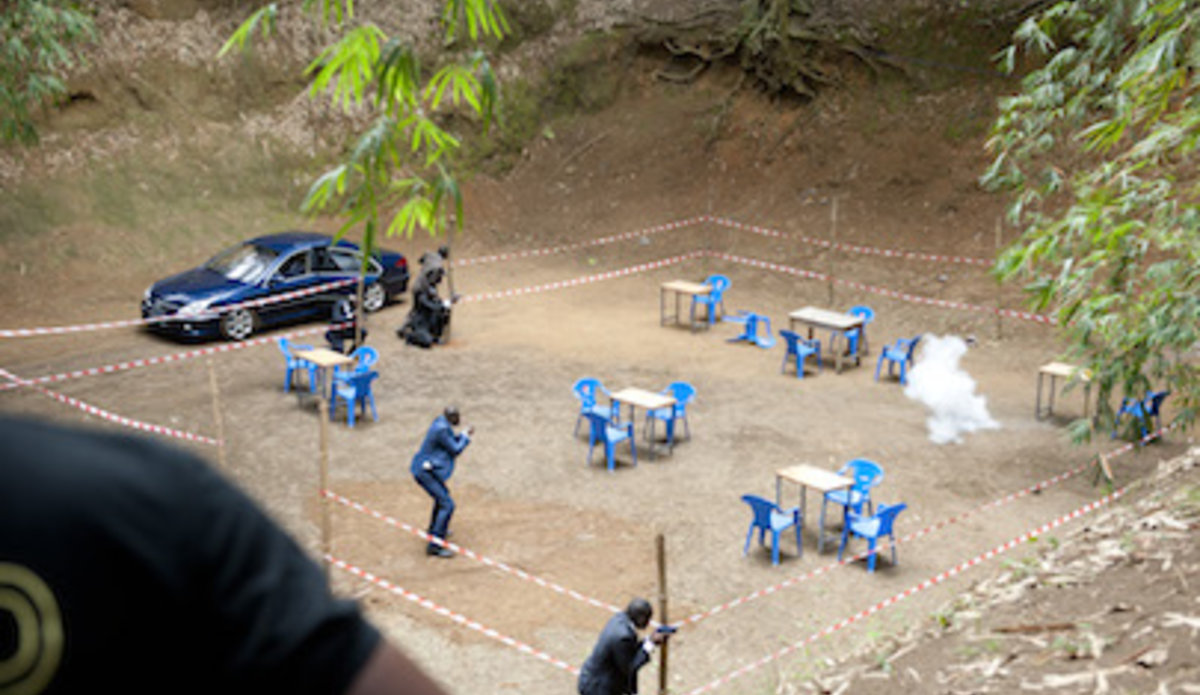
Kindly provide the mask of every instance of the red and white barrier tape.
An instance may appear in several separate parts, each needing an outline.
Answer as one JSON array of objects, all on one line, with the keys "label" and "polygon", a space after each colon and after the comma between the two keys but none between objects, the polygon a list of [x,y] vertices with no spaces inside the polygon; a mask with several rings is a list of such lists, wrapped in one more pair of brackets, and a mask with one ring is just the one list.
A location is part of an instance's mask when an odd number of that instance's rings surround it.
[{"label": "red and white barrier tape", "polygon": [[857,289],[910,302],[948,308],[982,312],[1023,319],[1048,325],[1054,324],[1054,319],[1049,316],[1016,310],[998,308],[944,300],[915,295],[853,281],[830,277],[826,274],[721,252],[706,252],[710,256],[737,263],[817,280],[825,280]]},{"label": "red and white barrier tape", "polygon": [[[1089,459],[1086,463],[1018,491],[1014,492],[907,534],[896,540],[897,545],[910,542],[981,513],[1042,491],[1067,480],[1097,465],[1096,460]],[[678,626],[692,625],[725,611],[773,594],[870,555],[868,551],[843,561],[838,561],[809,571],[695,614],[679,622]],[[1139,442],[1131,442],[1104,455],[1109,459],[1114,458],[1130,451]],[[1171,424],[1142,438],[1141,444],[1162,436],[1177,425]]]},{"label": "red and white barrier tape", "polygon": [[807,244],[821,246],[829,249],[894,258],[953,263],[990,267],[993,262],[983,258],[925,253],[925,252],[897,250],[850,244],[792,234],[736,221],[726,218],[706,216],[708,221],[720,226],[746,231],[765,236],[797,240]]},{"label": "red and white barrier tape", "polygon": [[327,554],[324,558],[334,566],[420,606],[515,649],[575,675],[579,673],[578,668],[560,659],[516,639],[505,635],[493,629],[449,609],[363,569]]},{"label": "red and white barrier tape", "polygon": [[92,415],[126,427],[194,442],[216,446],[220,445],[220,441],[209,437],[167,427],[148,423],[112,413],[74,398],[49,390],[20,378],[5,370],[0,367],[0,377],[25,387],[31,388],[46,396]]},{"label": "red and white barrier tape", "polygon": [[703,256],[707,252],[699,250],[673,257],[588,276],[583,276],[568,280],[554,282],[541,285],[490,292],[466,295],[460,298],[460,302],[483,301],[513,297],[580,286],[666,267]]},{"label": "red and white barrier tape", "polygon": [[619,612],[623,610],[616,606],[588,596],[545,579],[513,567],[505,563],[485,556],[451,542],[431,536],[427,532],[374,510],[361,503],[349,499],[331,491],[325,490],[322,495],[356,511],[369,515],[392,526],[408,532],[419,537],[427,542],[432,542],[478,562],[573,599],[580,602],[612,612]]},{"label": "red and white barrier tape", "polygon": [[106,329],[147,325],[167,322],[208,320],[227,312],[242,308],[251,308],[285,301],[356,283],[356,280],[341,280],[313,287],[218,308],[208,311],[184,315],[179,313],[147,318],[54,327],[43,327],[23,329],[0,329],[0,338],[15,338],[85,332]]},{"label": "red and white barrier tape", "polygon": [[[212,354],[229,352],[276,341],[282,338],[290,339],[300,336],[318,333],[323,330],[342,328],[350,326],[349,322],[300,330],[278,335],[266,336],[254,339],[231,343],[224,343],[213,347],[154,357],[134,360],[56,374],[29,378],[27,382],[34,384],[54,383],[83,377],[114,373],[147,366],[172,363]],[[21,388],[20,384],[10,382],[0,385],[0,391]]]},{"label": "red and white barrier tape", "polygon": [[514,260],[522,258],[546,256],[587,247],[603,245],[651,235],[666,231],[685,228],[707,221],[707,215],[682,220],[674,221],[638,230],[595,239],[556,246],[497,254],[453,261],[452,265],[456,267]]},{"label": "red and white barrier tape", "polygon": [[820,639],[883,610],[927,589],[931,588],[984,562],[1010,551],[1025,542],[1108,504],[1125,494],[1126,488],[1122,488],[996,547],[969,560],[960,563],[926,580],[838,622],[833,623],[801,640],[776,651],[756,661],[741,667],[728,674],[687,692],[687,695],[697,695],[714,690],[761,667],[797,651]]}]

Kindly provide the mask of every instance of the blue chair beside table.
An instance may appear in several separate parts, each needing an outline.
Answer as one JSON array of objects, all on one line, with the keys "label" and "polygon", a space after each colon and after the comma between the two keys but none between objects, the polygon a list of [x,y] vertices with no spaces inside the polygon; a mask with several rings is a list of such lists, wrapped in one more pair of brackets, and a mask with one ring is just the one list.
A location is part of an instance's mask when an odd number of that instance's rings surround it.
[{"label": "blue chair beside table", "polygon": [[690,428],[687,418],[687,405],[695,400],[696,389],[688,382],[673,382],[665,389],[661,393],[674,396],[676,403],[673,407],[650,410],[646,413],[647,426],[644,430],[644,436],[649,437],[650,430],[649,423],[650,418],[654,418],[665,423],[666,438],[669,445],[673,445],[676,421],[682,420],[685,430],[686,438],[690,440]]},{"label": "blue chair beside table", "polygon": [[572,388],[574,394],[581,404],[574,430],[574,435],[578,437],[580,424],[584,421],[588,414],[598,414],[606,419],[619,420],[619,407],[607,405],[598,403],[598,395],[610,396],[608,389],[604,387],[600,380],[592,377],[585,377],[576,381]]},{"label": "blue chair beside table", "polygon": [[753,535],[757,530],[759,546],[763,546],[766,532],[770,532],[772,537],[771,549],[773,565],[779,565],[780,557],[781,533],[794,526],[797,546],[797,556],[802,556],[801,532],[802,519],[799,507],[784,510],[778,504],[756,495],[743,495],[742,500],[751,507],[753,516],[748,529],[743,550],[743,555],[747,554]]},{"label": "blue chair beside table", "polygon": [[292,343],[286,338],[278,338],[278,344],[285,358],[286,366],[284,386],[284,391],[289,392],[293,382],[295,372],[299,370],[307,371],[309,389],[310,393],[316,393],[320,367],[311,362],[298,358],[293,354],[293,350],[311,350],[313,346]]},{"label": "blue chair beside table", "polygon": [[706,295],[693,295],[690,311],[690,320],[694,325],[697,306],[704,306],[707,311],[707,324],[711,327],[715,321],[717,307],[720,307],[721,315],[725,316],[725,306],[723,300],[723,294],[729,287],[731,283],[727,276],[715,274],[707,277],[702,283],[712,286],[712,291]]},{"label": "blue chair beside table", "polygon": [[899,365],[899,382],[903,385],[907,385],[907,370],[914,364],[914,351],[922,336],[918,335],[910,339],[901,338],[897,340],[894,345],[884,347],[878,361],[874,380],[878,381],[881,368],[884,362],[888,361],[888,375],[892,376],[894,367]]},{"label": "blue chair beside table", "polygon": [[362,407],[364,415],[368,404],[374,421],[378,421],[378,417],[371,385],[374,380],[380,375],[376,371],[356,371],[350,374],[342,376],[339,380],[335,380],[330,398],[330,420],[336,416],[338,401],[344,402],[347,407],[347,417],[349,426],[353,428],[355,424],[355,411]]},{"label": "blue chair beside table", "polygon": [[1146,438],[1149,434],[1148,425],[1155,424],[1155,431],[1161,430],[1161,406],[1163,402],[1170,394],[1169,390],[1150,391],[1142,399],[1124,398],[1118,412],[1112,435],[1115,438],[1121,422],[1125,415],[1129,416],[1132,421],[1136,421],[1140,427],[1142,439]]},{"label": "blue chair beside table", "polygon": [[908,507],[905,503],[891,505],[881,504],[877,514],[867,516],[852,511],[848,513],[847,523],[843,530],[838,556],[840,562],[848,540],[851,535],[868,540],[868,572],[874,572],[878,555],[877,544],[880,539],[886,536],[890,540],[891,560],[893,566],[897,565],[894,532],[894,522],[899,513]]},{"label": "blue chair beside table", "polygon": [[613,423],[608,417],[594,412],[588,412],[585,416],[588,420],[590,429],[589,440],[589,449],[587,463],[591,465],[594,448],[598,444],[603,444],[606,458],[608,471],[613,473],[615,465],[615,446],[622,441],[628,441],[634,466],[637,466],[637,454],[632,422],[628,422],[623,425]]},{"label": "blue chair beside table", "polygon": [[814,356],[816,360],[818,373],[822,369],[821,356],[821,342],[815,339],[805,340],[792,330],[779,330],[780,335],[785,339],[787,350],[779,372],[784,373],[790,359],[795,362],[797,378],[804,378],[804,367],[807,357]]}]

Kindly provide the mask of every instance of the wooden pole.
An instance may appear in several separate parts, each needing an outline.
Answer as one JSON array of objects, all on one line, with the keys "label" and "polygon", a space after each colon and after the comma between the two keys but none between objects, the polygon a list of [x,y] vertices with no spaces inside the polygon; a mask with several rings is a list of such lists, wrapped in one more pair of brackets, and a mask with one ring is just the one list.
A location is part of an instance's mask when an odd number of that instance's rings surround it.
[{"label": "wooden pole", "polygon": [[[664,625],[669,624],[668,611],[667,584],[665,545],[664,535],[660,533],[655,536],[658,577],[659,622]],[[659,695],[665,695],[668,690],[668,663],[669,639],[661,644],[659,651]]]},{"label": "wooden pole", "polygon": [[318,496],[321,512],[321,543],[322,557],[327,583],[331,578],[331,565],[327,559],[331,554],[331,521],[330,502],[325,495],[328,490],[328,475],[329,461],[328,438],[328,405],[322,389],[318,402],[320,456],[319,463],[319,484],[320,488]]},{"label": "wooden pole", "polygon": [[[1002,316],[1001,311],[1003,308],[1002,304],[1001,289],[999,283],[997,285],[997,306],[998,310],[996,316],[996,334],[997,340],[1002,340]],[[1002,241],[1002,218],[998,217],[995,226],[995,257],[998,258],[1001,249]]]},{"label": "wooden pole", "polygon": [[210,355],[207,359],[207,367],[209,375],[210,387],[212,395],[213,413],[218,442],[218,459],[221,469],[227,469],[226,449],[220,395],[213,361]]},{"label": "wooden pole", "polygon": [[834,279],[835,267],[834,260],[836,251],[837,239],[838,203],[838,198],[835,196],[831,198],[831,242],[829,267],[828,290],[829,299],[828,304],[831,309],[835,306],[835,298]]}]

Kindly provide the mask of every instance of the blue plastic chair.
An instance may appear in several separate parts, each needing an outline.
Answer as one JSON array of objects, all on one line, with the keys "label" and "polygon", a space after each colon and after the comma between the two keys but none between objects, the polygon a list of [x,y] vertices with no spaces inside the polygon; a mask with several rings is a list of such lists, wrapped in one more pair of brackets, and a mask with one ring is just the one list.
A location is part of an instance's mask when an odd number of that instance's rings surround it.
[{"label": "blue plastic chair", "polygon": [[861,514],[863,506],[867,507],[868,513],[873,513],[873,503],[870,496],[871,489],[879,485],[884,477],[884,472],[880,465],[870,460],[856,458],[848,462],[838,470],[838,474],[854,478],[854,483],[849,489],[833,490],[825,493],[822,503],[822,519],[824,519],[826,504],[831,503],[841,505],[847,513],[851,511]]},{"label": "blue plastic chair", "polygon": [[896,516],[908,506],[904,503],[892,505],[880,505],[878,513],[871,516],[863,516],[850,511],[848,518],[848,522],[843,531],[838,557],[840,562],[850,534],[868,540],[868,572],[874,572],[878,555],[876,547],[879,539],[887,535],[890,541],[892,566],[897,565],[894,531],[894,523]]},{"label": "blue plastic chair", "polygon": [[[727,322],[743,323],[743,330],[741,334],[729,339],[728,342],[748,341],[765,349],[773,347],[776,341],[772,331],[770,318],[764,315],[746,311],[739,311],[738,316],[722,318]],[[759,336],[759,327],[765,323],[765,335]]]},{"label": "blue plastic chair", "polygon": [[[673,395],[676,400],[675,405],[671,407],[648,411],[646,415],[647,424],[652,417],[665,422],[666,436],[669,444],[674,444],[674,429],[676,420],[682,420],[685,428],[686,438],[690,440],[690,428],[687,418],[687,405],[694,401],[696,390],[692,385],[686,382],[673,382],[661,393]],[[644,430],[647,437],[651,428],[646,427]]]},{"label": "blue plastic chair", "polygon": [[845,335],[848,343],[847,347],[850,354],[857,356],[860,354],[859,349],[859,342],[861,339],[862,345],[861,354],[867,354],[868,350],[868,342],[866,334],[866,326],[870,324],[875,318],[875,313],[871,308],[864,305],[858,305],[851,308],[847,313],[851,315],[863,317],[864,320],[862,329],[856,328],[846,331]]},{"label": "blue plastic chair", "polygon": [[573,392],[580,402],[580,409],[575,426],[574,435],[578,437],[578,430],[581,423],[589,413],[594,413],[611,420],[619,419],[613,416],[619,414],[619,407],[615,404],[611,406],[599,404],[596,399],[598,394],[610,395],[599,379],[589,377],[578,379],[573,386]]},{"label": "blue plastic chair", "polygon": [[758,530],[758,542],[761,547],[764,542],[765,533],[769,531],[772,535],[772,564],[778,566],[780,559],[780,538],[782,531],[794,526],[795,530],[798,556],[802,556],[801,532],[802,524],[799,507],[783,510],[776,503],[756,495],[743,495],[741,499],[751,507],[753,514],[744,545],[743,555],[747,554],[754,532]]},{"label": "blue plastic chair", "polygon": [[888,375],[893,377],[893,367],[899,364],[899,380],[901,384],[907,384],[907,368],[913,364],[915,349],[921,338],[920,334],[912,339],[897,339],[895,345],[885,346],[878,361],[874,380],[878,381],[881,367],[886,359],[889,368]]},{"label": "blue plastic chair", "polygon": [[795,360],[797,378],[803,378],[804,371],[803,366],[808,356],[816,356],[818,372],[822,367],[821,360],[821,345],[819,340],[805,340],[793,331],[780,329],[779,333],[786,341],[787,350],[780,368],[781,373],[785,372],[789,360]]},{"label": "blue plastic chair", "polygon": [[316,393],[320,367],[314,363],[298,358],[293,354],[292,350],[310,350],[313,346],[292,343],[286,338],[279,338],[278,343],[286,361],[286,368],[284,386],[284,391],[289,393],[293,380],[293,376],[296,370],[304,370],[308,372],[309,393]]},{"label": "blue plastic chair", "polygon": [[613,472],[615,464],[615,446],[619,443],[628,439],[634,465],[637,465],[636,445],[634,439],[632,421],[621,425],[613,423],[604,415],[588,411],[586,415],[590,425],[589,450],[587,463],[591,466],[594,447],[599,443],[604,443],[608,471]]},{"label": "blue plastic chair", "polygon": [[727,276],[715,274],[707,277],[702,283],[712,286],[712,291],[706,295],[692,295],[690,319],[694,325],[697,304],[707,306],[707,323],[711,327],[715,320],[715,308],[720,305],[721,315],[725,315],[725,306],[723,300],[723,294],[729,287],[731,283]]},{"label": "blue plastic chair", "polygon": [[377,371],[357,371],[344,377],[334,384],[330,406],[330,415],[331,421],[336,415],[338,400],[346,402],[348,423],[352,429],[355,424],[355,412],[359,406],[363,407],[365,414],[365,408],[369,404],[374,421],[378,421],[378,417],[371,387],[372,382],[380,375]]},{"label": "blue plastic chair", "polygon": [[1150,391],[1143,399],[1124,398],[1118,412],[1114,427],[1112,436],[1115,437],[1122,419],[1126,414],[1139,423],[1143,440],[1149,435],[1148,425],[1152,421],[1155,425],[1155,431],[1161,430],[1161,406],[1166,397],[1170,395],[1169,389],[1163,391]]}]

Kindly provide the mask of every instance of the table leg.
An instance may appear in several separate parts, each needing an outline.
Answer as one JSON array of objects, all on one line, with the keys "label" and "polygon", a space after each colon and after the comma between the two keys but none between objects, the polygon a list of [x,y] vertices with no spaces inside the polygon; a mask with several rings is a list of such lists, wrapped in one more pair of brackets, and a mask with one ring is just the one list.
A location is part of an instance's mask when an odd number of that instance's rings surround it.
[{"label": "table leg", "polygon": [[782,479],[777,474],[775,484],[776,492],[775,499],[776,505],[782,507],[781,490],[781,485]]},{"label": "table leg", "polygon": [[660,327],[666,325],[665,306],[665,298],[667,290],[664,288],[660,288]]},{"label": "table leg", "polygon": [[806,521],[807,486],[802,484],[800,486],[800,510],[801,524],[802,528]]},{"label": "table leg", "polygon": [[1041,401],[1043,388],[1044,376],[1043,372],[1039,372],[1037,379],[1037,389],[1035,403],[1035,420],[1040,420],[1042,417]]},{"label": "table leg", "polygon": [[1050,377],[1050,390],[1048,396],[1048,402],[1047,415],[1052,415],[1054,406],[1056,386],[1056,376],[1052,374]]}]

